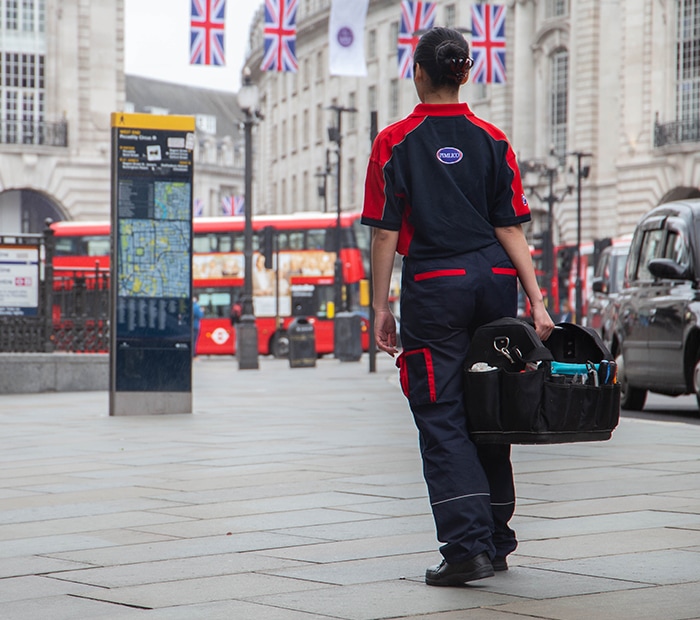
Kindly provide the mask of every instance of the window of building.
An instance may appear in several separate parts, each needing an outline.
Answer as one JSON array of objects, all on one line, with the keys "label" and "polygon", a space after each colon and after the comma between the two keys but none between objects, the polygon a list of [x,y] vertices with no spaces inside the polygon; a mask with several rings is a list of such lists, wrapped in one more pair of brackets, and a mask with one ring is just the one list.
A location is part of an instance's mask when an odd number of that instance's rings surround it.
[{"label": "window of building", "polygon": [[309,110],[304,108],[303,113],[302,122],[302,132],[303,148],[308,148],[309,144],[310,125],[309,116]]},{"label": "window of building", "polygon": [[45,31],[45,0],[0,0],[0,34],[4,31],[14,31],[13,37],[8,40],[0,35],[0,143],[44,144],[49,142],[45,120],[45,41],[43,36],[36,35]]},{"label": "window of building", "polygon": [[315,121],[316,129],[315,127],[316,139],[317,143],[321,143],[324,138],[324,121],[323,104],[317,104],[316,109],[316,117]]},{"label": "window of building", "polygon": [[[355,132],[357,129],[357,113],[350,112],[347,114],[348,118],[348,130],[351,132]],[[348,108],[356,110],[357,106],[357,101],[356,92],[349,92],[348,99]]]},{"label": "window of building", "polygon": [[399,28],[399,22],[395,21],[390,24],[389,45],[389,51],[390,55],[396,55],[396,50],[398,42]]},{"label": "window of building", "polygon": [[551,59],[551,85],[550,104],[551,126],[551,143],[558,157],[564,158],[567,148],[568,89],[568,53],[565,49],[554,53]]},{"label": "window of building", "polygon": [[310,77],[311,73],[310,64],[310,60],[307,56],[302,63],[302,88],[305,90],[309,88],[310,84]]},{"label": "window of building", "polygon": [[6,0],[4,15],[4,19],[5,23],[3,25],[5,30],[12,31],[18,30],[19,19],[18,0]]},{"label": "window of building", "polygon": [[302,203],[301,210],[309,210],[310,205],[309,198],[309,175],[308,170],[304,170],[302,177]]},{"label": "window of building", "polygon": [[[216,134],[217,124],[216,116],[203,114],[198,114],[195,116],[196,128],[207,133]],[[151,113],[156,114],[168,114],[167,110],[163,112],[156,112],[156,108],[151,108]]]},{"label": "window of building", "polygon": [[287,123],[286,119],[282,121],[281,130],[281,144],[280,157],[284,158],[287,153]]},{"label": "window of building", "polygon": [[348,197],[349,205],[354,208],[357,198],[357,189],[356,185],[357,183],[356,158],[348,158]]},{"label": "window of building", "polygon": [[41,144],[45,143],[45,76],[44,55],[38,54],[7,52],[0,51],[0,142],[8,143]]},{"label": "window of building", "polygon": [[319,50],[316,55],[316,81],[319,82],[323,80],[324,74],[324,57],[323,50]]},{"label": "window of building", "polygon": [[368,33],[367,38],[367,56],[368,60],[376,59],[377,53],[377,34],[375,29],[371,29]]},{"label": "window of building", "polygon": [[568,0],[547,0],[546,5],[546,17],[549,18],[566,16],[568,13]]},{"label": "window of building", "polygon": [[389,88],[389,100],[388,102],[389,114],[392,119],[397,117],[399,113],[399,82],[398,78],[395,78],[390,81]]},{"label": "window of building", "polygon": [[293,115],[291,121],[291,133],[292,131],[291,140],[291,152],[294,153],[296,152],[298,144],[298,128],[297,115]]},{"label": "window of building", "polygon": [[368,105],[369,111],[377,111],[377,89],[375,85],[373,85],[368,87]]},{"label": "window of building", "polygon": [[145,106],[144,109],[145,112],[154,115],[169,115],[169,109],[167,108],[155,106]]},{"label": "window of building", "polygon": [[700,105],[700,0],[678,0],[677,31],[677,40],[676,44],[677,54],[676,82],[677,106],[676,116],[679,121],[697,121]]},{"label": "window of building", "polygon": [[278,126],[274,123],[270,136],[272,159],[274,161],[279,157],[278,148]]},{"label": "window of building", "polygon": [[456,25],[456,8],[454,4],[450,4],[445,7],[445,26],[453,29]]}]

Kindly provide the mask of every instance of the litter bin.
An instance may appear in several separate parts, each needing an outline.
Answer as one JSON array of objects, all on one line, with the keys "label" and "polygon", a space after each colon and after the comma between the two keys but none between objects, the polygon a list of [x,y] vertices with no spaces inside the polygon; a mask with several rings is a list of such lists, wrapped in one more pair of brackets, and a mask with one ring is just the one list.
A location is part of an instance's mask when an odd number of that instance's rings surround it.
[{"label": "litter bin", "polygon": [[315,367],[317,356],[315,342],[315,333],[314,326],[307,318],[299,317],[293,320],[289,325],[287,330],[289,343],[289,363],[291,368],[300,367]]},{"label": "litter bin", "polygon": [[361,317],[359,314],[350,312],[340,312],[336,314],[334,322],[334,345],[335,357],[341,361],[359,361],[362,356],[361,327]]}]

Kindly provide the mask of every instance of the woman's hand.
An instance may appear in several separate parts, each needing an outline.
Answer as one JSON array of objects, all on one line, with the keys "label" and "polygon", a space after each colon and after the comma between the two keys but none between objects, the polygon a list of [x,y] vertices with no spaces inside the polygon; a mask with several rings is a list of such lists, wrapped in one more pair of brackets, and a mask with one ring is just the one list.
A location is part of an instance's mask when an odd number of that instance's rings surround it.
[{"label": "woman's hand", "polygon": [[396,321],[394,316],[389,309],[380,309],[375,311],[375,319],[374,330],[376,343],[379,349],[386,352],[393,357],[399,352],[396,346]]},{"label": "woman's hand", "polygon": [[532,305],[531,313],[537,335],[544,341],[550,336],[554,328],[554,324],[543,303],[540,303]]}]

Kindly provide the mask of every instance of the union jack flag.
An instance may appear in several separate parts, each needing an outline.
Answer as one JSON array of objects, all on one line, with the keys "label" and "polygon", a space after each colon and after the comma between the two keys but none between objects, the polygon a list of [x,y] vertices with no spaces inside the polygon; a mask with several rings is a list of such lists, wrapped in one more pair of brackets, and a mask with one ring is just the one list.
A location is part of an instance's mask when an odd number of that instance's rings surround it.
[{"label": "union jack flag", "polygon": [[225,0],[191,0],[190,64],[209,65],[225,66],[224,30],[225,12]]},{"label": "union jack flag", "polygon": [[416,46],[423,31],[433,28],[436,12],[436,3],[419,1],[403,0],[401,4],[401,20],[398,41],[398,62],[399,78],[413,79],[413,58]]},{"label": "union jack flag", "polygon": [[195,198],[194,200],[194,204],[193,213],[194,217],[200,217],[203,215],[204,211],[204,202],[203,200],[199,198]]},{"label": "union jack flag", "polygon": [[473,83],[506,83],[506,34],[505,27],[506,9],[505,5],[485,4],[473,4],[472,9],[472,52],[474,64],[471,74]]},{"label": "union jack flag", "polygon": [[298,66],[296,55],[296,15],[298,0],[265,0],[264,47],[264,54],[260,69],[266,71],[289,72],[297,72]]},{"label": "union jack flag", "polygon": [[245,200],[243,196],[235,195],[233,196],[226,196],[222,198],[221,204],[221,208],[223,215],[228,216],[244,215]]}]

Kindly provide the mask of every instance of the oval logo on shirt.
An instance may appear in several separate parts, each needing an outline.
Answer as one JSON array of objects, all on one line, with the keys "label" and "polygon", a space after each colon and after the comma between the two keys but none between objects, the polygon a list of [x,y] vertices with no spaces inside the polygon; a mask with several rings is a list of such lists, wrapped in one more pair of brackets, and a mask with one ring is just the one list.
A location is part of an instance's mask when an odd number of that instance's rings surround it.
[{"label": "oval logo on shirt", "polygon": [[463,153],[458,149],[454,147],[443,147],[437,151],[436,156],[439,161],[445,164],[454,164],[459,162],[463,157]]}]

